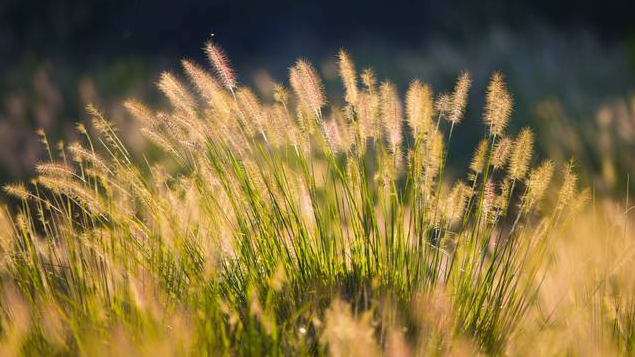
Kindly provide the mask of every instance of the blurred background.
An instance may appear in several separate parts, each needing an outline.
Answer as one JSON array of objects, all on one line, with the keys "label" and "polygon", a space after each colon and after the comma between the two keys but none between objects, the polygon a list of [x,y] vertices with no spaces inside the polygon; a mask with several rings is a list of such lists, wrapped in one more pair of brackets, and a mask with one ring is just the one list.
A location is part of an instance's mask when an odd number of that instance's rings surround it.
[{"label": "blurred background", "polygon": [[491,72],[498,70],[505,74],[515,101],[512,132],[524,125],[531,125],[538,133],[538,151],[562,161],[574,155],[585,183],[617,195],[623,194],[628,176],[635,173],[635,72],[635,1],[578,1],[540,0],[521,2],[503,0],[481,1],[454,1],[370,0],[355,2],[328,0],[305,2],[294,0],[271,2],[254,0],[178,1],[104,0],[1,0],[0,11],[0,183],[31,178],[34,163],[46,158],[35,130],[43,127],[52,143],[75,140],[74,124],[86,119],[86,104],[93,103],[116,122],[133,147],[140,148],[134,128],[122,110],[121,101],[132,96],[155,106],[165,105],[154,86],[162,70],[179,71],[179,59],[188,57],[205,64],[202,48],[211,33],[232,59],[241,83],[263,90],[272,81],[286,81],[288,68],[300,55],[314,63],[325,80],[326,89],[334,95],[341,93],[336,71],[335,56],[340,48],[348,49],[359,69],[372,65],[380,78],[392,78],[403,95],[411,78],[419,78],[431,84],[437,92],[449,91],[461,69],[471,71],[474,81],[466,117],[454,135],[450,158],[462,173],[483,130],[481,115],[484,99],[484,89]]}]

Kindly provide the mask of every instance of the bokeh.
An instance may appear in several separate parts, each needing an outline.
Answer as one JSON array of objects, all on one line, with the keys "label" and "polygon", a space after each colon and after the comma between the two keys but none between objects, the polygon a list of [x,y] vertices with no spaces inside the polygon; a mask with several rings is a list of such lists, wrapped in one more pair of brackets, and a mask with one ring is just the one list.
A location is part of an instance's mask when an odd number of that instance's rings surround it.
[{"label": "bokeh", "polygon": [[379,76],[393,78],[402,96],[412,77],[429,82],[437,92],[448,91],[462,69],[472,72],[474,85],[462,130],[457,130],[457,148],[450,159],[461,173],[480,135],[484,87],[493,70],[503,72],[514,96],[514,126],[532,125],[540,134],[555,137],[539,141],[538,149],[562,162],[574,155],[587,184],[620,196],[635,165],[628,152],[632,152],[635,123],[635,101],[630,93],[635,86],[635,5],[629,1],[577,2],[539,0],[530,2],[490,1],[333,1],[156,1],[4,0],[0,6],[0,183],[29,179],[35,163],[46,158],[35,131],[44,128],[51,142],[73,140],[76,136],[74,125],[86,119],[86,105],[93,103],[117,123],[134,148],[136,134],[122,108],[121,101],[132,96],[160,107],[162,100],[155,87],[161,71],[178,69],[181,57],[206,62],[200,47],[211,35],[226,49],[238,72],[240,81],[264,91],[271,81],[286,81],[288,68],[301,55],[316,64],[329,92],[341,93],[334,58],[339,48],[346,48],[360,67],[373,63]]}]

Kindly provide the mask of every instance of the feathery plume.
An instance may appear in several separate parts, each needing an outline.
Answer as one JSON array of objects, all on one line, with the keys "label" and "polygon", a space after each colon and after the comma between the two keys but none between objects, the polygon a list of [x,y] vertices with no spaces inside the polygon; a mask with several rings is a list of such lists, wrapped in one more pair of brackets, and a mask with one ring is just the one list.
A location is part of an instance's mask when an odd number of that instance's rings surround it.
[{"label": "feathery plume", "polygon": [[449,121],[453,124],[459,123],[462,118],[467,102],[467,98],[469,89],[471,85],[471,80],[470,76],[468,72],[462,72],[457,80],[451,99],[451,105],[447,119]]},{"label": "feathery plume", "polygon": [[514,142],[514,146],[509,161],[508,175],[510,179],[515,180],[522,179],[525,175],[528,169],[528,165],[532,155],[534,136],[530,128],[523,128]]},{"label": "feathery plume", "polygon": [[160,80],[158,86],[163,93],[167,96],[173,106],[177,109],[183,110],[187,113],[195,113],[195,102],[192,96],[182,84],[168,72],[163,72]]},{"label": "feathery plume", "polygon": [[448,115],[451,109],[452,103],[451,97],[448,93],[443,93],[439,95],[435,101],[435,108],[441,118],[442,117],[447,118]]},{"label": "feathery plume", "polygon": [[209,41],[205,47],[205,51],[211,64],[216,72],[217,76],[226,88],[233,93],[234,89],[236,86],[236,81],[235,74],[227,57],[223,50],[218,46],[211,41]]},{"label": "feathery plume", "polygon": [[[133,118],[137,120],[141,123],[148,126],[153,127],[157,127],[159,124],[155,116],[150,109],[141,103],[135,100],[127,100],[123,105]],[[85,127],[82,126],[82,127],[85,132]]]},{"label": "feathery plume", "polygon": [[564,168],[564,176],[563,183],[560,190],[558,194],[558,203],[557,208],[561,210],[573,202],[576,195],[576,191],[577,175],[573,172],[574,166],[574,162],[571,158],[567,163]]},{"label": "feathery plume", "polygon": [[317,75],[311,64],[301,59],[297,61],[295,66],[290,69],[290,83],[298,99],[307,109],[316,114],[320,112],[321,107],[325,104],[323,89],[321,81]]},{"label": "feathery plume", "polygon": [[228,116],[231,112],[231,104],[226,91],[224,91],[219,83],[206,71],[199,66],[187,60],[183,60],[182,63],[185,72],[197,89],[199,93],[207,102],[207,103],[224,117]]},{"label": "feathery plume", "polygon": [[53,177],[66,178],[70,178],[74,173],[73,169],[67,165],[55,163],[41,163],[36,166],[36,171],[41,175],[45,175]]},{"label": "feathery plume", "polygon": [[512,144],[511,139],[505,137],[500,140],[496,145],[493,152],[491,162],[494,169],[498,169],[504,166],[509,156],[510,150],[511,152]]},{"label": "feathery plume", "polygon": [[507,90],[502,74],[495,72],[492,76],[487,89],[486,100],[486,105],[484,115],[484,121],[490,128],[490,134],[493,136],[501,136],[508,123],[512,108],[512,99],[511,95]]},{"label": "feathery plume", "polygon": [[431,92],[429,86],[423,84],[418,80],[414,80],[411,84],[406,95],[406,108],[408,124],[413,131],[413,137],[420,139],[426,133],[429,131],[432,124],[433,106]]},{"label": "feathery plume", "polygon": [[388,141],[391,146],[391,150],[396,151],[397,146],[401,145],[402,137],[402,130],[401,126],[402,116],[402,110],[401,105],[395,86],[389,82],[382,83],[380,88],[381,110],[381,115],[382,123],[388,136]]},{"label": "feathery plume", "polygon": [[21,200],[26,200],[30,194],[23,183],[11,183],[3,186],[3,189],[7,195],[17,198]]},{"label": "feathery plume", "polygon": [[69,150],[73,155],[76,161],[79,162],[85,161],[89,162],[94,166],[98,168],[104,172],[110,172],[110,170],[105,162],[100,156],[93,152],[88,150],[81,145],[77,142],[74,142],[69,145]]},{"label": "feathery plume", "polygon": [[554,163],[550,160],[546,160],[537,168],[531,171],[526,182],[527,188],[527,192],[525,198],[527,209],[536,205],[542,198],[552,178],[554,171]]},{"label": "feathery plume", "polygon": [[338,56],[338,60],[339,74],[342,80],[345,90],[345,99],[347,103],[352,106],[356,106],[358,99],[358,91],[356,73],[354,65],[346,51],[340,50]]},{"label": "feathery plume", "polygon": [[279,103],[285,105],[287,105],[286,104],[288,100],[288,94],[287,90],[283,85],[276,83],[274,86],[274,92],[273,90],[274,96],[274,100]]},{"label": "feathery plume", "polygon": [[367,68],[362,72],[361,77],[363,83],[366,87],[367,91],[372,94],[375,90],[376,81],[376,77],[374,72],[371,68]]},{"label": "feathery plume", "polygon": [[266,119],[262,110],[262,108],[255,94],[248,88],[240,88],[237,92],[237,99],[245,114],[252,122],[251,124],[256,127],[254,128],[266,137],[264,130],[266,122]]},{"label": "feathery plume", "polygon": [[488,147],[488,141],[484,139],[479,142],[479,143],[473,157],[470,165],[470,169],[475,173],[478,174],[482,173],[485,167]]}]

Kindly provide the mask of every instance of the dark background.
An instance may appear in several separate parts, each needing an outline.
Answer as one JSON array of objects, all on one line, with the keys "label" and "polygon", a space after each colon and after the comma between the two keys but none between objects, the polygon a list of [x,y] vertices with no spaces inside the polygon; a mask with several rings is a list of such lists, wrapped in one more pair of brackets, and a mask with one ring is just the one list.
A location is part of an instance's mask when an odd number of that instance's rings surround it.
[{"label": "dark background", "polygon": [[[179,58],[188,57],[205,62],[201,49],[211,32],[233,60],[242,83],[251,84],[264,68],[275,80],[285,80],[287,68],[300,56],[310,59],[324,75],[328,91],[339,91],[332,70],[332,61],[339,48],[348,48],[360,68],[373,64],[380,76],[394,79],[403,94],[410,78],[419,77],[433,84],[439,91],[451,89],[452,81],[462,69],[470,70],[475,80],[466,129],[479,122],[483,89],[491,72],[499,69],[506,74],[515,98],[515,124],[533,123],[536,104],[549,98],[557,98],[572,117],[593,117],[598,104],[635,88],[635,1],[462,1],[312,1],[141,1],[137,0],[83,1],[79,0],[51,1],[1,0],[0,5],[0,183],[30,177],[33,163],[45,157],[33,130],[43,127],[51,137],[51,141],[74,139],[73,124],[85,118],[85,104],[94,102],[110,117],[122,122],[122,132],[128,130],[119,102],[131,96],[159,105],[161,100],[153,86],[161,70],[178,70]],[[459,130],[458,142],[472,145],[477,138],[478,130]],[[470,155],[466,148],[459,156],[465,161]]]}]

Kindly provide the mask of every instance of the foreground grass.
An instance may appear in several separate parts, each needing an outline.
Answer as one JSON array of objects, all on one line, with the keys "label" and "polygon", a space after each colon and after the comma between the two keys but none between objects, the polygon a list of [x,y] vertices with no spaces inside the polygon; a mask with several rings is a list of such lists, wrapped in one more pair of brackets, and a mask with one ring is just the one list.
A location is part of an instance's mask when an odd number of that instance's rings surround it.
[{"label": "foreground grass", "polygon": [[[419,355],[528,353],[533,342],[569,332],[558,324],[569,317],[557,303],[550,314],[543,311],[551,303],[542,286],[551,279],[558,245],[590,193],[578,191],[572,162],[561,169],[560,185],[552,184],[554,163],[532,159],[533,132],[525,128],[514,137],[505,133],[513,102],[501,75],[493,74],[486,96],[484,135],[464,180],[453,180],[444,173],[453,131],[459,128],[470,85],[469,74],[461,74],[452,93],[434,96],[429,86],[413,80],[405,97],[405,111],[395,87],[388,80],[377,84],[371,69],[358,76],[348,54],[340,52],[339,63],[345,94],[342,108],[327,108],[320,80],[309,63],[300,59],[290,70],[291,93],[277,85],[272,103],[263,103],[250,89],[238,86],[228,60],[214,42],[205,46],[215,75],[190,62],[182,62],[195,94],[172,74],[163,73],[159,86],[171,103],[171,110],[156,112],[132,100],[125,104],[147,138],[165,153],[166,159],[155,163],[134,159],[118,137],[115,127],[91,107],[91,131],[79,124],[85,142],[52,148],[41,133],[51,161],[37,166],[40,176],[29,185],[7,185],[4,191],[22,201],[16,212],[1,216],[2,232],[2,348],[5,353],[41,354],[290,355],[322,354],[343,355]],[[632,332],[609,333],[617,351],[630,351]]]}]

